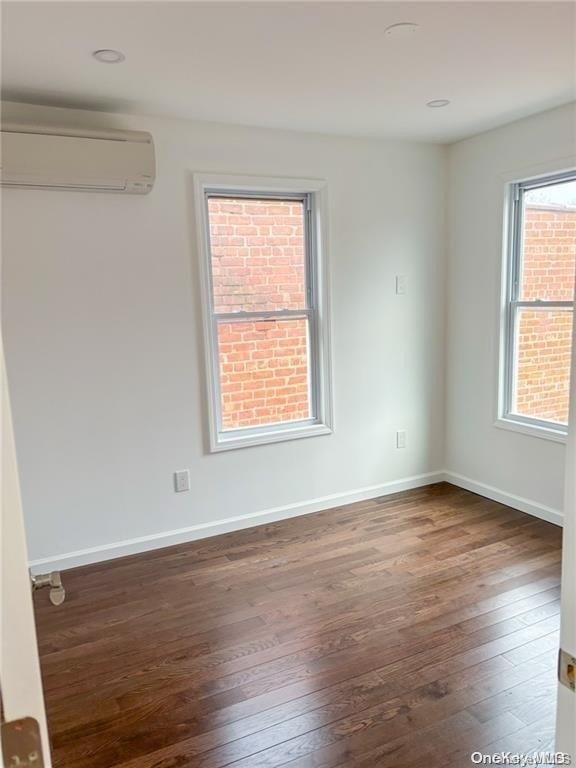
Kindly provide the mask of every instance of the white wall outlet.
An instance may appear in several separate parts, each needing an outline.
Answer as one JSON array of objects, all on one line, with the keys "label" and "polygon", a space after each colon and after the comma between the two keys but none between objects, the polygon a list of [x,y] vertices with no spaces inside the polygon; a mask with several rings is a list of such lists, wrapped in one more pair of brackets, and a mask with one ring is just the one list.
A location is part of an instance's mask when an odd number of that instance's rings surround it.
[{"label": "white wall outlet", "polygon": [[189,470],[182,470],[174,472],[174,488],[175,492],[184,492],[190,490],[190,477]]},{"label": "white wall outlet", "polygon": [[396,275],[395,282],[395,291],[397,295],[402,295],[406,294],[407,284],[407,278],[405,274]]},{"label": "white wall outlet", "polygon": [[400,430],[396,432],[396,445],[397,449],[406,448],[406,431],[404,430]]}]

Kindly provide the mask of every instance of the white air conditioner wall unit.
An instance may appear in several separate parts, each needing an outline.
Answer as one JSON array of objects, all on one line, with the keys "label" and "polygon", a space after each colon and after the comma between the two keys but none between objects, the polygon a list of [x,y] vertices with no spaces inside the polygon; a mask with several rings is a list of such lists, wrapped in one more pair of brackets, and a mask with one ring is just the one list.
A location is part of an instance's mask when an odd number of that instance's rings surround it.
[{"label": "white air conditioner wall unit", "polygon": [[9,124],[3,123],[1,130],[0,185],[6,187],[71,190],[144,194],[151,191],[155,178],[155,160],[153,139],[149,133],[136,131],[92,130]]}]

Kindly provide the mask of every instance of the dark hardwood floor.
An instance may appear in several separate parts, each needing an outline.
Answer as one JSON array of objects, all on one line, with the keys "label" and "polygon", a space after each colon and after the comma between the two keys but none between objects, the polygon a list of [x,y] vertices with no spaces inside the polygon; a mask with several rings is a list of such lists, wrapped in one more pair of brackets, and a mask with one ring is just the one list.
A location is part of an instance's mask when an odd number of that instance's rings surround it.
[{"label": "dark hardwood floor", "polygon": [[553,748],[555,669],[558,638],[561,531],[554,526],[452,486],[441,485],[368,501],[245,531],[64,572],[67,600],[61,608],[52,607],[43,591],[35,595],[44,684],[56,768],[276,768],[469,767],[471,751],[530,751]]}]

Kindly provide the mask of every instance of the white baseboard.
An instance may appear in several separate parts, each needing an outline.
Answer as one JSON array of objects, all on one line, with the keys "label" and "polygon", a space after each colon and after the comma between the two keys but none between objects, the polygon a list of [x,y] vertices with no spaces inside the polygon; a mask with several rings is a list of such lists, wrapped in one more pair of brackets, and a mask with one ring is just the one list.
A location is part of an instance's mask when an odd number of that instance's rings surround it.
[{"label": "white baseboard", "polygon": [[438,482],[445,481],[452,484],[557,525],[563,526],[563,516],[560,511],[474,480],[450,471],[436,471],[347,492],[334,494],[307,501],[184,528],[143,536],[30,561],[30,567],[34,573],[65,569],[108,560],[209,537],[316,512],[338,506],[375,498],[425,486]]},{"label": "white baseboard", "polygon": [[329,495],[311,500],[212,522],[130,539],[30,561],[30,567],[34,573],[68,569],[79,566],[108,560],[187,542],[324,510],[332,507],[375,498],[429,485],[446,479],[444,471],[436,471],[351,491]]},{"label": "white baseboard", "polygon": [[477,481],[450,471],[444,471],[444,477],[445,481],[472,492],[534,516],[559,526],[563,526],[563,515],[561,511],[552,508],[538,503],[525,498],[510,494],[492,486]]}]

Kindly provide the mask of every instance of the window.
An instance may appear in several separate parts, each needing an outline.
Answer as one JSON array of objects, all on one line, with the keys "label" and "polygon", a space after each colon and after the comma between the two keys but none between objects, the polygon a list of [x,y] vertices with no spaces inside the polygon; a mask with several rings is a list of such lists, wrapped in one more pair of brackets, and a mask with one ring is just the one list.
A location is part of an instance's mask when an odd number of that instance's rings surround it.
[{"label": "window", "polygon": [[562,439],[567,430],[568,416],[572,326],[574,303],[576,249],[576,171],[513,184],[510,191],[510,213],[503,357],[500,414],[501,419],[526,431],[544,436]]},{"label": "window", "polygon": [[331,429],[331,405],[329,347],[328,302],[322,232],[322,183],[261,179],[243,179],[196,175],[195,180],[203,287],[203,301],[209,408],[210,446],[213,451],[328,433]]}]

